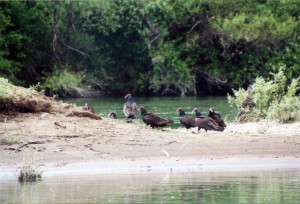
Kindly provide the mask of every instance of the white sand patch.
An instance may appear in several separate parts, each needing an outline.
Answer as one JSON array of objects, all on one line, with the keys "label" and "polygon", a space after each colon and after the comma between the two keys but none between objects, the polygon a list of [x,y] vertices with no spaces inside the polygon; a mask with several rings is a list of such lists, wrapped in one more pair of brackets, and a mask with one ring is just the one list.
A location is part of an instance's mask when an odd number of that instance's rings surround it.
[{"label": "white sand patch", "polygon": [[240,124],[234,124],[236,123],[229,124],[225,130],[225,132],[237,133],[244,134],[261,134],[276,135],[295,136],[300,135],[299,128],[300,130],[300,123],[282,124],[274,122],[264,121],[260,122],[255,122]]}]

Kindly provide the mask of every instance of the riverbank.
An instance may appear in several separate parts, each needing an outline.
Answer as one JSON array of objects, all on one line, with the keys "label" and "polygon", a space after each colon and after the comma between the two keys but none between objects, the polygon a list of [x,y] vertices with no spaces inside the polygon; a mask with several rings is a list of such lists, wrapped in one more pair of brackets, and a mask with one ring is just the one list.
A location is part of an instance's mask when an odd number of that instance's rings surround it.
[{"label": "riverbank", "polygon": [[298,131],[300,127],[300,123],[286,124],[280,124],[267,122],[238,124],[229,124],[224,132],[202,131],[197,135],[183,128],[175,129],[168,128],[160,129],[154,129],[138,123],[127,123],[123,120],[115,120],[102,117],[102,120],[97,120],[86,117],[66,117],[61,114],[46,114],[42,113],[30,114],[26,113],[11,117],[1,116],[0,131],[0,155],[2,176],[15,174],[26,161],[30,160],[47,175],[80,173],[85,174],[101,172],[105,173],[127,171],[137,172],[142,171],[175,171],[230,170],[269,169],[300,169],[300,137]]}]

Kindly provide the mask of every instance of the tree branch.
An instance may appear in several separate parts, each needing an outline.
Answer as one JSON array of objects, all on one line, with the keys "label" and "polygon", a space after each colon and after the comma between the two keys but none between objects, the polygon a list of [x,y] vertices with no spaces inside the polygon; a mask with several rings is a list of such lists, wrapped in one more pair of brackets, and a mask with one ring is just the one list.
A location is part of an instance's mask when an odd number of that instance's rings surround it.
[{"label": "tree branch", "polygon": [[202,20],[198,21],[197,22],[195,20],[195,18],[193,18],[194,23],[195,21],[196,23],[195,23],[193,27],[188,31],[188,33],[192,32],[192,31],[196,26],[202,22]]}]

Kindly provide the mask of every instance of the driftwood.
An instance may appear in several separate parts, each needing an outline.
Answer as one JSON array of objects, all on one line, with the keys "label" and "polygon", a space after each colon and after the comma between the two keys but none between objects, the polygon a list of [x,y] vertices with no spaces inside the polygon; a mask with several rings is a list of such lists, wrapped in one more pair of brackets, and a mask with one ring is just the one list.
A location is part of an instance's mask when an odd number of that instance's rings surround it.
[{"label": "driftwood", "polygon": [[95,114],[88,111],[84,111],[74,110],[68,114],[67,113],[67,117],[75,117],[73,116],[82,117],[86,117],[97,120],[101,120],[102,118],[99,116]]},{"label": "driftwood", "polygon": [[58,122],[54,122],[55,125],[61,127],[65,129],[67,127],[63,125]]},{"label": "driftwood", "polygon": [[56,136],[56,138],[77,138],[81,136],[79,135],[58,135],[60,136]]},{"label": "driftwood", "polygon": [[20,146],[15,149],[15,152],[22,151],[20,149],[31,144],[43,144],[46,142],[44,141],[31,141],[33,142],[28,142]]}]

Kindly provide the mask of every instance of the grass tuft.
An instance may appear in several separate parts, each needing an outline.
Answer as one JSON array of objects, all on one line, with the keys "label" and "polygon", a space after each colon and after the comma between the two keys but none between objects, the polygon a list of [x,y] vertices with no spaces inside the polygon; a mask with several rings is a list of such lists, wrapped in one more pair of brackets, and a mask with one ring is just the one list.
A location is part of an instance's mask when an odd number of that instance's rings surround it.
[{"label": "grass tuft", "polygon": [[34,163],[33,160],[29,160],[29,162],[23,166],[21,168],[18,178],[19,182],[34,182],[42,179],[42,171],[38,171],[36,167],[34,167]]}]

